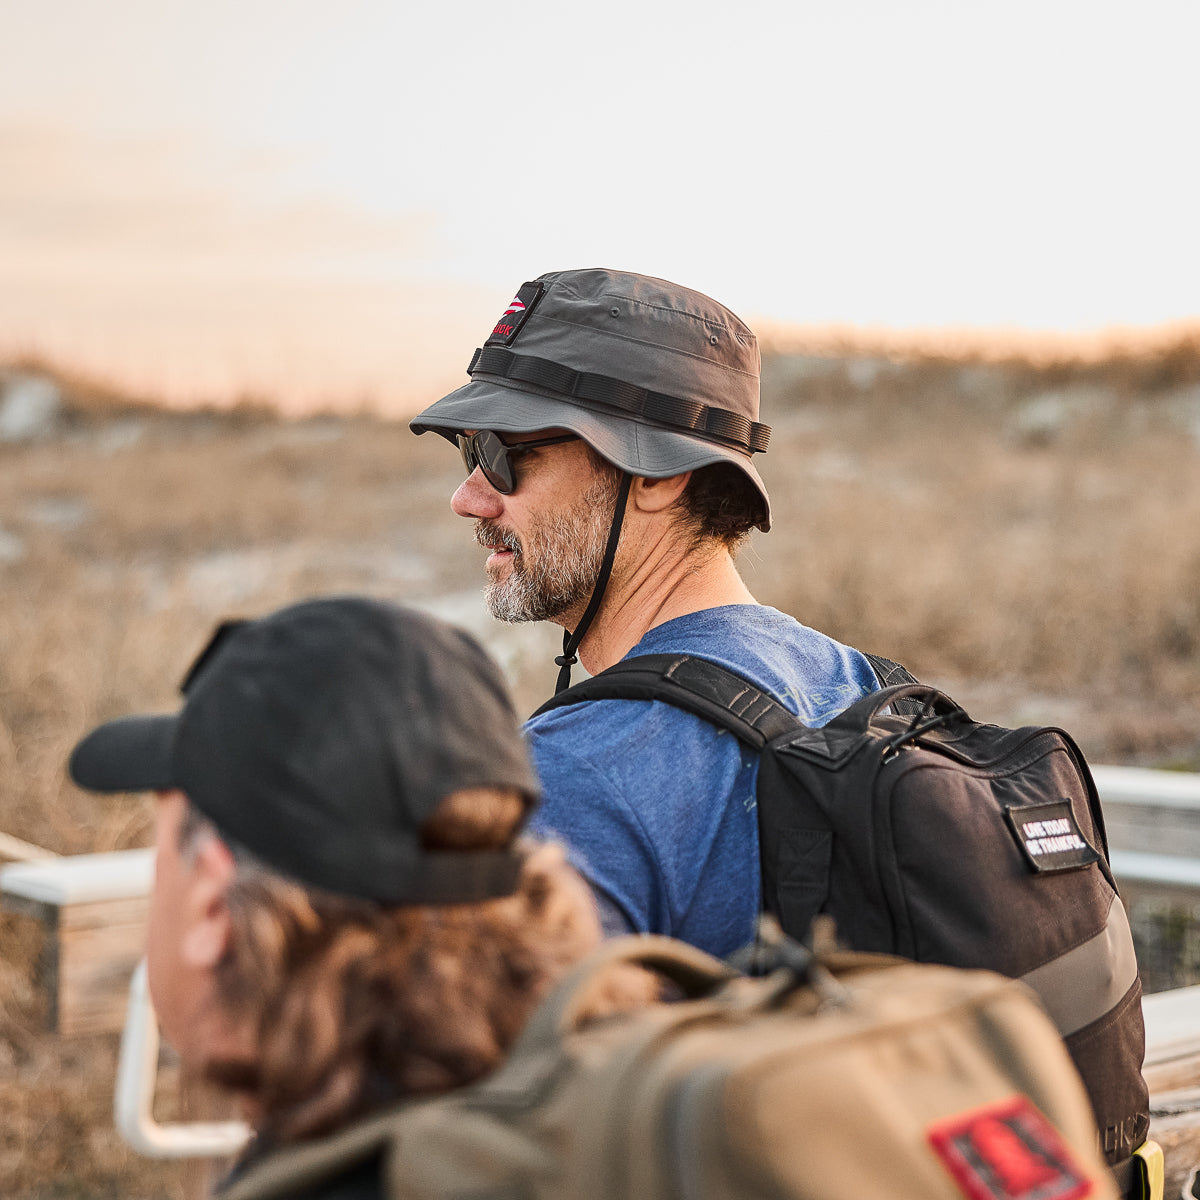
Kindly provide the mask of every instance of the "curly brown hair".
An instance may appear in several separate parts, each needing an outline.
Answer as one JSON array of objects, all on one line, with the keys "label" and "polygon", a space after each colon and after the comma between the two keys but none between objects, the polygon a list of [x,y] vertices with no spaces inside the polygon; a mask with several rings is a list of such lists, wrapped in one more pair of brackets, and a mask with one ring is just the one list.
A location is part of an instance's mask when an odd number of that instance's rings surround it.
[{"label": "curly brown hair", "polygon": [[[530,844],[518,890],[511,896],[478,904],[392,907],[307,887],[286,879],[235,849],[238,870],[225,896],[233,923],[229,950],[217,969],[216,984],[222,1005],[256,1035],[257,1055],[254,1062],[214,1062],[206,1072],[215,1082],[250,1096],[258,1112],[258,1131],[278,1143],[317,1136],[402,1097],[430,1095],[470,1083],[497,1068],[549,986],[599,941],[599,926],[590,892],[556,846]],[[423,840],[430,849],[483,849],[508,845],[525,808],[518,793],[479,789],[449,795],[425,827]],[[643,981],[629,995],[627,979],[609,999],[609,1007],[626,1007],[650,999]],[[195,821],[183,837],[196,835]]]},{"label": "curly brown hair", "polygon": [[[691,539],[693,551],[714,543],[734,554],[753,529],[764,524],[767,516],[766,506],[761,495],[745,473],[731,463],[717,462],[693,470],[689,481],[678,502],[681,521]],[[594,471],[613,480],[613,501],[621,471],[585,442],[585,449]]]},{"label": "curly brown hair", "polygon": [[694,531],[694,540],[697,545],[705,541],[715,541],[733,554],[752,530],[766,521],[766,510],[762,497],[744,473],[730,463],[718,462],[694,470],[680,501]]}]

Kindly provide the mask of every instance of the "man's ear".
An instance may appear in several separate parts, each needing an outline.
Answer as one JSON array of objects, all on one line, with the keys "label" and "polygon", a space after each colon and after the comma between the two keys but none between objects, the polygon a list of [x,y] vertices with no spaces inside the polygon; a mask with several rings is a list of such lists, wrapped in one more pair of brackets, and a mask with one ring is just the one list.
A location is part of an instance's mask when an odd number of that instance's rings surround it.
[{"label": "man's ear", "polygon": [[689,471],[663,478],[635,477],[630,494],[630,500],[638,510],[645,512],[659,512],[669,508],[677,502],[685,490],[693,473]]},{"label": "man's ear", "polygon": [[237,870],[231,850],[218,837],[210,836],[203,838],[195,848],[188,879],[181,953],[183,958],[190,966],[203,969],[212,969],[222,960],[228,947],[231,934],[231,921],[225,896]]}]

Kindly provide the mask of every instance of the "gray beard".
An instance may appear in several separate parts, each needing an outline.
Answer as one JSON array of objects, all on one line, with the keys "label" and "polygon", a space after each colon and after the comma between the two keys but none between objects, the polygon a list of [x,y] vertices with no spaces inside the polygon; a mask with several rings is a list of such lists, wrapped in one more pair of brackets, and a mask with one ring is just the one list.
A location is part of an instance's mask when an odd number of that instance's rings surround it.
[{"label": "gray beard", "polygon": [[498,525],[484,520],[476,523],[476,537],[483,545],[499,541],[514,553],[505,580],[490,579],[484,590],[484,599],[493,617],[509,623],[554,620],[573,608],[586,606],[598,580],[613,514],[617,487],[609,477],[602,477],[569,510],[532,521],[524,542]]}]

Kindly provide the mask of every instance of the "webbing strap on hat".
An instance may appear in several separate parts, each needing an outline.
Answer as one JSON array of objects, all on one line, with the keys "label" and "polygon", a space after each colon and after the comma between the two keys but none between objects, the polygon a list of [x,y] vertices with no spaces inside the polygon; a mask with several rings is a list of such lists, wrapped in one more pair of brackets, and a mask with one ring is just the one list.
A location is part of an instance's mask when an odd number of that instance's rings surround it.
[{"label": "webbing strap on hat", "polygon": [[555,662],[560,668],[555,690],[556,695],[570,686],[571,669],[577,662],[576,652],[596,614],[603,598],[614,561],[628,496],[634,478],[630,473],[623,471],[605,552],[589,604],[574,632],[564,629],[562,654],[556,657]]},{"label": "webbing strap on hat", "polygon": [[607,376],[579,371],[545,359],[516,353],[501,347],[485,347],[476,350],[467,373],[482,372],[548,389],[568,398],[600,404],[664,425],[684,430],[709,440],[724,442],[751,453],[766,451],[771,431],[769,426],[728,410],[657,392]]}]

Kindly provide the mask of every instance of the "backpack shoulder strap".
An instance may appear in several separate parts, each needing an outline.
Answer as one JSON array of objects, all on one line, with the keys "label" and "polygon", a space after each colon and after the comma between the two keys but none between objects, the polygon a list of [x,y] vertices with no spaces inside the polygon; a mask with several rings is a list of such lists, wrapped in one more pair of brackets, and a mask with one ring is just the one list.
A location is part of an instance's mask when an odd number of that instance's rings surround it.
[{"label": "backpack shoulder strap", "polygon": [[914,683],[919,682],[905,667],[887,658],[874,654],[863,652],[871,666],[881,687],[885,688],[892,685]]},{"label": "backpack shoulder strap", "polygon": [[285,1200],[338,1178],[346,1172],[363,1165],[386,1148],[393,1138],[396,1117],[401,1105],[373,1114],[327,1136],[296,1143],[289,1143],[246,1161],[214,1193],[216,1200]]},{"label": "backpack shoulder strap", "polygon": [[[863,652],[882,688],[903,684],[914,684],[920,682],[905,667],[883,656]],[[894,713],[901,716],[917,716],[922,710],[923,701],[911,698],[901,698],[894,701],[891,707]]]},{"label": "backpack shoulder strap", "polygon": [[779,702],[740,675],[710,660],[683,654],[655,654],[626,659],[552,697],[531,715],[536,717],[553,709],[595,699],[626,699],[659,700],[674,705],[724,728],[755,749],[760,749],[774,736],[803,727],[803,723]]}]

